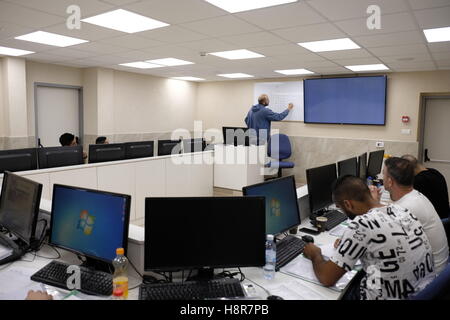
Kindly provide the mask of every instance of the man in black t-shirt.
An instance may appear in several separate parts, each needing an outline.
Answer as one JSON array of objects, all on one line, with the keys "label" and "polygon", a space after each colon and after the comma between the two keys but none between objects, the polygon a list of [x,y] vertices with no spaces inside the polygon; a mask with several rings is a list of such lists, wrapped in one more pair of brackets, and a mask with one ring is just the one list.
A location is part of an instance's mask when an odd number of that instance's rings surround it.
[{"label": "man in black t-shirt", "polygon": [[424,167],[413,155],[404,155],[403,158],[410,161],[413,165],[415,167],[414,188],[428,198],[435,208],[438,214],[441,219],[448,218],[450,214],[449,203],[449,196],[446,181],[443,175],[438,171],[436,169]]}]

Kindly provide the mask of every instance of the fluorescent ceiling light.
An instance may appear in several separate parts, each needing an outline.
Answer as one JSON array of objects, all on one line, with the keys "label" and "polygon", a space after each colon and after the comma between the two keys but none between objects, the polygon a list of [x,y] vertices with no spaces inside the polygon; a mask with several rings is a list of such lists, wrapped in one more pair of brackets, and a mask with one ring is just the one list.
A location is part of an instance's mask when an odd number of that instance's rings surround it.
[{"label": "fluorescent ceiling light", "polygon": [[349,38],[341,38],[343,39],[338,39],[318,41],[299,43],[297,44],[311,51],[316,52],[336,51],[341,50],[359,49],[360,47]]},{"label": "fluorescent ceiling light", "polygon": [[241,50],[235,50],[219,52],[209,53],[209,54],[217,56],[223,58],[233,60],[244,59],[259,58],[264,57],[263,55],[244,49],[239,49]]},{"label": "fluorescent ceiling light", "polygon": [[254,76],[242,73],[233,73],[229,74],[218,74],[218,76],[229,78],[249,78],[254,77]]},{"label": "fluorescent ceiling light", "polygon": [[362,65],[344,66],[348,69],[354,71],[370,71],[385,70],[389,70],[389,68],[383,64],[372,64],[368,65]]},{"label": "fluorescent ceiling light", "polygon": [[228,12],[233,13],[256,9],[268,7],[277,5],[290,3],[299,1],[297,0],[204,0]]},{"label": "fluorescent ceiling light", "polygon": [[35,52],[24,50],[5,47],[0,46],[0,55],[15,56],[21,56],[30,54],[35,53]]},{"label": "fluorescent ceiling light", "polygon": [[143,69],[159,68],[163,66],[159,65],[157,65],[145,62],[132,62],[130,63],[126,63],[120,64],[118,65],[129,67]]},{"label": "fluorescent ceiling light", "polygon": [[174,58],[164,58],[166,59],[163,59],[149,60],[145,62],[156,64],[163,66],[174,66],[185,65],[194,64],[191,62],[182,60]]},{"label": "fluorescent ceiling light", "polygon": [[275,72],[286,75],[301,75],[310,74],[314,74],[314,72],[304,69],[289,69],[287,70],[275,70]]},{"label": "fluorescent ceiling light", "polygon": [[424,33],[428,42],[439,42],[450,41],[450,27],[442,27],[444,28],[439,28],[427,29],[423,30]]},{"label": "fluorescent ceiling light", "polygon": [[35,32],[16,37],[15,39],[33,42],[60,47],[65,47],[72,46],[78,44],[89,42],[89,41],[71,37],[61,35],[42,31],[37,31]]},{"label": "fluorescent ceiling light", "polygon": [[156,20],[122,9],[118,9],[113,11],[108,12],[88,18],[82,19],[81,21],[100,26],[107,28],[124,32],[129,33],[133,33],[159,28],[169,26],[169,24]]},{"label": "fluorescent ceiling light", "polygon": [[183,77],[174,77],[172,78],[178,80],[191,81],[203,81],[206,79],[194,77],[189,76],[185,76]]}]

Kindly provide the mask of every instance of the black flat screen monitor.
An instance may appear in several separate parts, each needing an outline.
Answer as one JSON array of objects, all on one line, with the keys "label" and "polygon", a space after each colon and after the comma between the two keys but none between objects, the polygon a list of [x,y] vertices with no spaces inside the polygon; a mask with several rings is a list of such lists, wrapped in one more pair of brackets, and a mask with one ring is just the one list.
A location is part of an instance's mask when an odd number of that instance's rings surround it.
[{"label": "black flat screen monitor", "polygon": [[[146,198],[145,207],[145,242],[144,267],[146,271],[155,270],[166,271],[184,269],[205,269],[260,266],[264,265],[265,257],[265,201],[263,197],[221,197],[169,198]],[[171,236],[166,236],[169,231]]]},{"label": "black flat screen monitor", "polygon": [[378,151],[374,151],[369,153],[369,156],[367,168],[367,176],[369,177],[376,178],[376,177],[381,171],[382,166],[384,157],[384,150],[380,150]]},{"label": "black flat screen monitor", "polygon": [[174,154],[180,154],[181,152],[181,140],[158,140],[158,156],[162,156]]},{"label": "black flat screen monitor", "polygon": [[327,165],[315,168],[307,169],[306,172],[308,191],[311,213],[316,214],[322,210],[326,208],[333,203],[332,198],[332,185],[337,178],[336,169],[336,163]]},{"label": "black flat screen monitor", "polygon": [[237,146],[240,145],[249,146],[250,144],[250,139],[248,133],[248,128],[242,127],[224,127],[222,128],[223,138],[224,144]]},{"label": "black flat screen monitor", "polygon": [[153,157],[154,155],[154,141],[142,141],[138,142],[131,142],[125,143],[125,158],[128,159],[142,158],[149,157]]},{"label": "black flat screen monitor", "polygon": [[289,176],[249,186],[243,187],[243,196],[261,196],[265,197],[266,218],[266,234],[278,235],[297,226],[301,223],[299,212],[298,201],[294,176]]},{"label": "black flat screen monitor", "polygon": [[358,176],[358,164],[357,159],[355,156],[354,158],[350,158],[345,160],[340,161],[337,163],[338,175],[339,177],[347,175]]},{"label": "black flat screen monitor", "polygon": [[125,144],[121,143],[117,143],[115,144],[90,145],[89,146],[89,163],[95,163],[113,161],[125,160]]},{"label": "black flat screen monitor", "polygon": [[34,170],[38,168],[37,163],[37,148],[28,148],[26,149],[2,150],[0,152],[0,174],[6,171],[14,172],[21,171]]},{"label": "black flat screen monitor", "polygon": [[131,196],[95,190],[55,184],[53,190],[50,235],[49,244],[98,260],[109,263],[116,257],[116,248],[124,248],[126,253],[127,248],[129,221]]},{"label": "black flat screen monitor", "polygon": [[367,176],[367,153],[364,153],[358,157],[358,169],[359,177],[365,180]]},{"label": "black flat screen monitor", "polygon": [[42,190],[42,185],[36,182],[8,172],[5,172],[3,180],[2,191],[0,197],[0,225],[29,245],[35,240],[35,233],[37,220],[38,216]]},{"label": "black flat screen monitor", "polygon": [[206,146],[206,142],[205,140],[200,138],[201,139],[187,139],[183,140],[183,151],[184,153],[201,152],[205,150]]},{"label": "black flat screen monitor", "polygon": [[39,166],[40,169],[59,167],[83,164],[83,151],[82,146],[64,146],[62,147],[56,147],[38,148]]}]

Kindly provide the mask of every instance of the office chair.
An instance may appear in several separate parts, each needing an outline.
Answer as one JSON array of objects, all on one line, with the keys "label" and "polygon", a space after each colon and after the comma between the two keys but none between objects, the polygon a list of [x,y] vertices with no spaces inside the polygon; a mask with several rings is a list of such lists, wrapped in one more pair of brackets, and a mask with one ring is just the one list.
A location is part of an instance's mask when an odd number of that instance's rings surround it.
[{"label": "office chair", "polygon": [[278,172],[277,176],[278,178],[282,176],[282,169],[287,168],[294,168],[295,164],[293,162],[285,161],[281,161],[289,158],[292,154],[290,141],[288,136],[284,134],[275,134],[270,137],[268,144],[268,156],[275,159],[275,161],[272,161],[265,165],[266,167],[271,168],[278,168]]},{"label": "office chair", "polygon": [[411,297],[411,300],[448,300],[450,297],[450,265],[449,263],[442,273],[431,282],[428,286],[413,297]]},{"label": "office chair", "polygon": [[447,238],[449,247],[450,247],[450,246],[450,217],[448,218],[441,219],[441,220],[443,224],[444,228]]}]

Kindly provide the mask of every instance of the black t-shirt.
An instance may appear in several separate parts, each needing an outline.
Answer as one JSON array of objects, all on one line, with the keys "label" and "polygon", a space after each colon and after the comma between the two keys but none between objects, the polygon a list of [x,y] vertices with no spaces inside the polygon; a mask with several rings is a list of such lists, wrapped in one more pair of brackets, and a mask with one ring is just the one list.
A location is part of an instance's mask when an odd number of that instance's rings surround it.
[{"label": "black t-shirt", "polygon": [[414,188],[423,194],[428,198],[435,208],[440,218],[448,218],[450,213],[449,204],[449,199],[447,185],[444,176],[438,171],[432,168],[428,168],[427,170],[421,172],[415,176],[414,181]]}]

